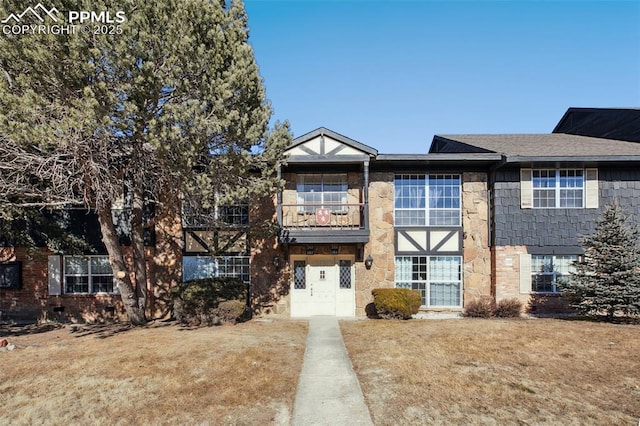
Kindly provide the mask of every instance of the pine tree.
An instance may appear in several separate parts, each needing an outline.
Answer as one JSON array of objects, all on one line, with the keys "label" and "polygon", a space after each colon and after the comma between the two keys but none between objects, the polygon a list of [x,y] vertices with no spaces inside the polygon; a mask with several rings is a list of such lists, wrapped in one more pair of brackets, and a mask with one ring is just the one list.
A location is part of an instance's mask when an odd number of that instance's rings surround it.
[{"label": "pine tree", "polygon": [[573,307],[580,313],[592,316],[605,315],[611,320],[616,314],[633,315],[640,313],[640,249],[638,245],[640,233],[637,226],[631,222],[622,207],[615,203],[606,207],[602,215],[597,221],[595,233],[582,239],[582,244],[585,251],[583,258],[575,263],[576,270],[569,281],[564,285],[563,292],[571,298]]},{"label": "pine tree", "polygon": [[[256,198],[276,189],[279,184],[275,167],[291,138],[287,122],[269,131],[271,110],[248,37],[247,19],[242,1],[173,0],[112,2],[101,0],[55,0],[46,4],[62,13],[73,10],[124,12],[126,18],[121,33],[101,34],[83,30],[71,35],[54,34],[4,35],[0,38],[0,204],[5,208],[53,208],[76,205],[95,211],[123,301],[131,323],[145,323],[147,280],[143,230],[171,213],[184,201],[207,209],[218,193],[233,201]],[[126,196],[134,266],[125,262],[112,215],[113,205]],[[2,17],[23,10],[25,2],[9,0],[2,3]],[[154,218],[146,218],[145,207],[153,204]]]}]

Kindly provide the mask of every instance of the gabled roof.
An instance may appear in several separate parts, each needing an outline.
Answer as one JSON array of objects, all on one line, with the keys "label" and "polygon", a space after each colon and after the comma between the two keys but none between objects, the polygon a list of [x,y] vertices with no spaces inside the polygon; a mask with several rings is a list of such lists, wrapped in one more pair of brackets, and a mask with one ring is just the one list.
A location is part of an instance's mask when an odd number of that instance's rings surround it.
[{"label": "gabled roof", "polygon": [[640,108],[569,108],[554,129],[552,133],[562,133],[585,136],[610,139],[633,142],[640,142]]},{"label": "gabled roof", "polygon": [[321,127],[317,129],[295,138],[286,151],[293,156],[303,155],[306,154],[312,156],[322,156],[326,157],[344,155],[365,155],[371,157],[377,156],[378,150],[326,128]]},{"label": "gabled roof", "polygon": [[627,160],[636,161],[640,160],[640,144],[631,142],[558,133],[550,134],[514,134],[492,135],[436,135],[433,140],[430,153],[472,153],[489,152],[498,153],[504,156],[507,162],[516,161],[590,161],[613,160]]}]

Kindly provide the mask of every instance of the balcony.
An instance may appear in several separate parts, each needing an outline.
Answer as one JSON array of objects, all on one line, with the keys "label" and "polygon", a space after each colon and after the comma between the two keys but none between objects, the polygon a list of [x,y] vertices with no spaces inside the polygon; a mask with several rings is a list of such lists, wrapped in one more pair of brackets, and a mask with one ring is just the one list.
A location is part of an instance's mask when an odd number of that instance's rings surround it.
[{"label": "balcony", "polygon": [[311,203],[307,204],[278,204],[278,218],[281,229],[280,238],[281,243],[298,243],[302,244],[317,243],[364,243],[368,241],[369,237],[368,204],[364,203],[344,204],[316,204]]}]

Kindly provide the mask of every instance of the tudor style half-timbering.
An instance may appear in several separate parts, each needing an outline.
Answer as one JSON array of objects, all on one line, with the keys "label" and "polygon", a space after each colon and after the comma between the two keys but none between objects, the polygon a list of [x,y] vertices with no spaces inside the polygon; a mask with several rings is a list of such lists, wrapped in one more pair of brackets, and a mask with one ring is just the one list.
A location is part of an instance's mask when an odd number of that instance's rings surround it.
[{"label": "tudor style half-timbering", "polygon": [[286,189],[278,195],[277,210],[281,231],[279,242],[286,251],[291,275],[289,302],[291,316],[326,315],[364,315],[373,288],[394,287],[414,288],[421,293],[424,309],[461,310],[466,297],[490,296],[490,254],[488,242],[488,191],[486,170],[490,162],[500,159],[500,155],[477,153],[461,155],[434,154],[424,155],[379,155],[376,150],[325,128],[321,128],[297,138],[287,152],[287,166],[281,170]]},{"label": "tudor style half-timbering", "polygon": [[[570,275],[573,260],[582,255],[581,236],[591,233],[603,207],[616,201],[638,220],[640,209],[640,109],[569,109],[551,134],[531,135],[435,135],[428,154],[380,154],[376,149],[323,127],[295,139],[285,153],[286,159],[278,172],[285,185],[280,193],[234,205],[220,205],[194,216],[185,208],[181,214],[156,223],[147,241],[151,317],[167,316],[170,288],[180,281],[209,276],[236,276],[250,285],[251,303],[256,311],[296,317],[316,315],[364,316],[372,300],[371,289],[398,287],[415,289],[422,295],[422,311],[460,312],[470,301],[480,298],[521,299],[531,312],[566,310],[559,287]],[[63,318],[92,321],[117,316],[123,309],[95,224],[95,216],[68,212],[70,227],[89,239],[94,251],[81,256],[40,250],[30,251],[5,243],[0,249],[0,310],[4,318],[27,319]],[[278,230],[275,234],[266,229],[251,231],[252,223],[272,222]]]},{"label": "tudor style half-timbering", "polygon": [[362,262],[365,245],[369,242],[370,234],[369,169],[371,160],[378,153],[375,149],[324,128],[320,128],[294,140],[291,146],[286,152],[287,166],[280,171],[286,183],[284,190],[277,196],[277,216],[280,227],[279,243],[285,247],[291,274],[291,284],[289,296],[291,316],[326,315],[352,316],[356,314],[356,262]]}]

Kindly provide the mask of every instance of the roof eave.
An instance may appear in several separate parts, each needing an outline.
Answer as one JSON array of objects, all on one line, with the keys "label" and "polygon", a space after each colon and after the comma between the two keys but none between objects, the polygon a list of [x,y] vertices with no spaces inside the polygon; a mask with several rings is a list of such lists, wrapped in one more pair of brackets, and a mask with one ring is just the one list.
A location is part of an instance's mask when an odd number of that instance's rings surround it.
[{"label": "roof eave", "polygon": [[601,163],[605,162],[609,163],[614,162],[640,162],[640,155],[614,155],[610,156],[505,156],[505,163],[528,163],[537,162],[541,163],[546,162],[580,162]]},{"label": "roof eave", "polygon": [[291,143],[287,149],[291,149],[312,139],[318,136],[328,136],[340,142],[350,146],[371,156],[376,156],[379,152],[374,148],[350,138],[333,131],[324,127],[319,128],[295,138]]}]

